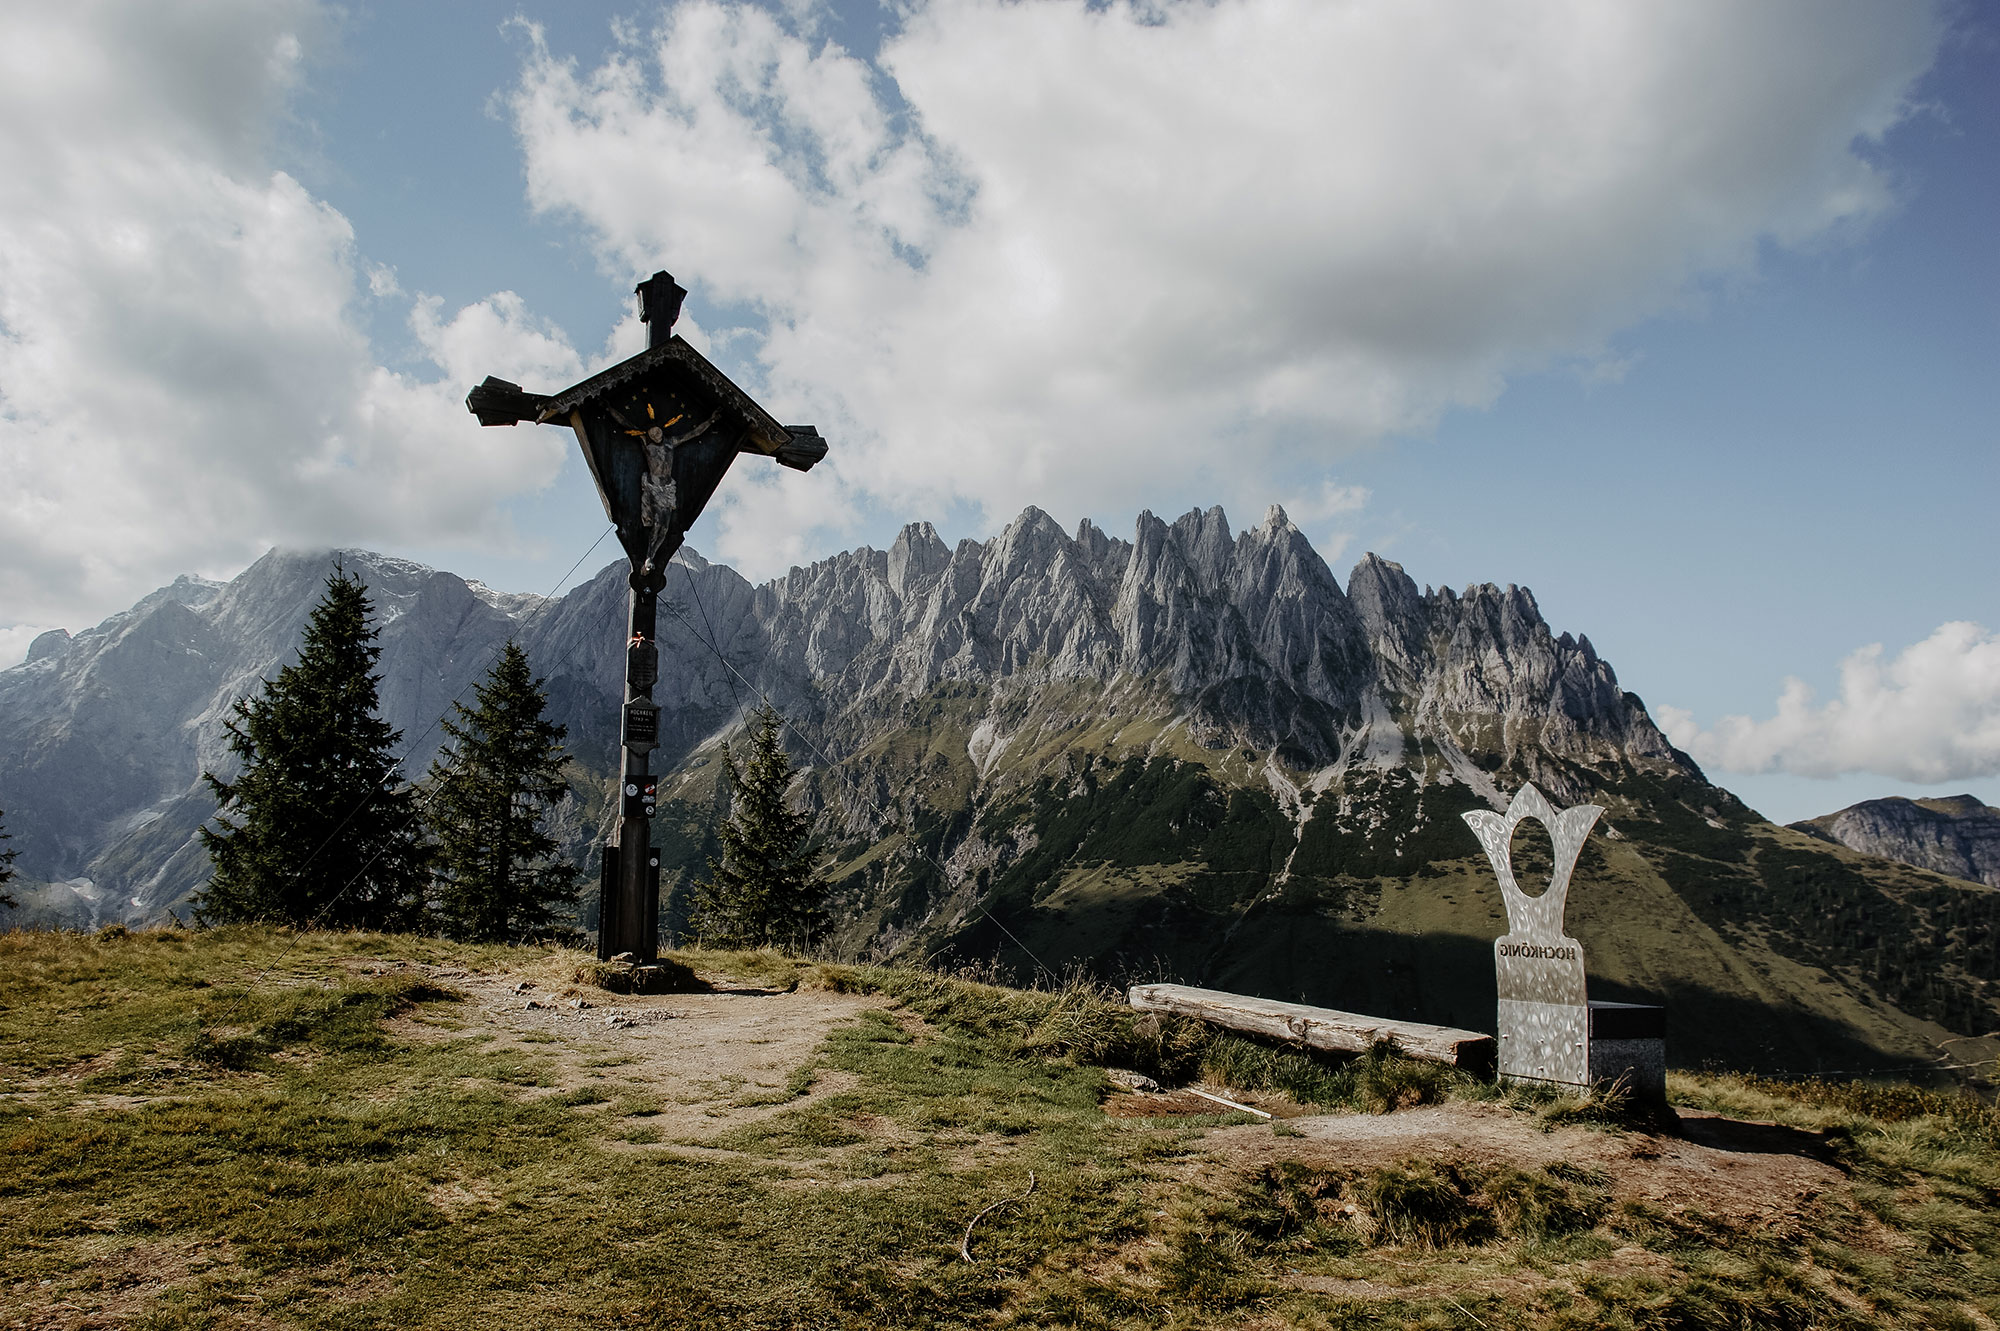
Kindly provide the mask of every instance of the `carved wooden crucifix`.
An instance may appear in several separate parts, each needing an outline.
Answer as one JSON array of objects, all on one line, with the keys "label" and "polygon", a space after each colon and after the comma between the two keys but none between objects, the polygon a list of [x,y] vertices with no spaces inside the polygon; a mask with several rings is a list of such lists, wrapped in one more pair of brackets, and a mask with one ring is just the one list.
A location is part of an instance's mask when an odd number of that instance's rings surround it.
[{"label": "carved wooden crucifix", "polygon": [[665,582],[665,569],[738,453],[759,453],[795,470],[808,470],[826,455],[827,446],[812,426],[783,426],[683,339],[670,333],[687,292],[662,270],[636,288],[650,340],[647,350],[553,395],[538,395],[491,376],[468,394],[467,406],[483,425],[566,424],[573,428],[629,562],[630,607],[625,700],[621,729],[622,808],[604,848],[598,951],[601,960],[628,952],[643,963],[658,955],[658,857],[651,847],[650,823],[656,790],[649,763],[660,729],[652,696],[657,677],[657,597]]}]

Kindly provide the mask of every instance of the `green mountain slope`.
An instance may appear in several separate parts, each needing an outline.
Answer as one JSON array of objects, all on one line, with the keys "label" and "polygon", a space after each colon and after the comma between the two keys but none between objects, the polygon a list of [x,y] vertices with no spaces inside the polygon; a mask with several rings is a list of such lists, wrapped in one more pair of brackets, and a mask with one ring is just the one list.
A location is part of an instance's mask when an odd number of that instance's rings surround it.
[{"label": "green mountain slope", "polygon": [[[1300,772],[1253,748],[1203,746],[1157,685],[1130,681],[1112,689],[1073,684],[1033,694],[952,682],[905,704],[849,759],[802,776],[798,796],[818,810],[828,871],[840,890],[837,952],[890,959],[993,958],[1016,977],[1075,968],[1112,980],[1165,978],[1385,1015],[1491,1030],[1495,1005],[1491,939],[1506,930],[1499,889],[1460,813],[1492,802],[1455,773],[1450,756],[1416,738],[1395,763]],[[1609,810],[1578,866],[1568,925],[1585,946],[1595,997],[1667,1003],[1671,1061],[1766,1071],[1841,1072],[1961,1063],[2000,1052],[1968,1038],[2000,1027],[2000,892],[1860,855],[1767,822],[1681,763],[1563,762],[1543,750],[1480,752],[1466,754],[1500,792],[1552,778]],[[701,868],[691,853],[720,810],[710,758],[698,752],[673,785],[666,830],[682,894]],[[1524,882],[1548,868],[1547,839],[1532,822],[1517,834],[1516,863]],[[1004,745],[981,735],[995,714],[1007,718]]]}]

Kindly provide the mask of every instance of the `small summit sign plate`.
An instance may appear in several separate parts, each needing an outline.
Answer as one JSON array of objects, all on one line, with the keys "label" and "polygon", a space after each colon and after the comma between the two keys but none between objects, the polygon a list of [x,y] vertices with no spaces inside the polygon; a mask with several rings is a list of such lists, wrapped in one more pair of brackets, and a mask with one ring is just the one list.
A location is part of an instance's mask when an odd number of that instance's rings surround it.
[{"label": "small summit sign plate", "polygon": [[629,702],[624,706],[623,721],[623,748],[636,753],[648,752],[657,746],[659,730],[659,708],[646,699]]}]

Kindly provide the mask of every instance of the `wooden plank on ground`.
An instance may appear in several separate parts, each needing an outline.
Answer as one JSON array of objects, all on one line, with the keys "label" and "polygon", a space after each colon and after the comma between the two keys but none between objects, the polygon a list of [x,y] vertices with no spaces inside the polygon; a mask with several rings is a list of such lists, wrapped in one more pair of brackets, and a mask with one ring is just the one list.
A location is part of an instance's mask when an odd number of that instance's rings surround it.
[{"label": "wooden plank on ground", "polygon": [[1133,985],[1128,996],[1134,1009],[1193,1017],[1231,1029],[1330,1051],[1364,1053],[1377,1041],[1391,1040],[1407,1056],[1464,1067],[1490,1068],[1494,1060],[1494,1038],[1481,1032],[1382,1018],[1175,984]]}]

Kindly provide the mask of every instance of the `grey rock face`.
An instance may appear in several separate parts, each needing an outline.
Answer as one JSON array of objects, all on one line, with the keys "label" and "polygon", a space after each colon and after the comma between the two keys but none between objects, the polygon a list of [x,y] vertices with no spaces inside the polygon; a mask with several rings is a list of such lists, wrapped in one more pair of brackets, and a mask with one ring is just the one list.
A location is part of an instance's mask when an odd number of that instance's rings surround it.
[{"label": "grey rock face", "polygon": [[1821,818],[1791,824],[1793,828],[1860,852],[2000,888],[2000,811],[1967,794],[1938,799],[1912,800],[1896,797],[1865,801]]},{"label": "grey rock face", "polygon": [[73,639],[66,629],[51,629],[39,635],[31,642],[24,663],[33,663],[61,655],[68,647]]},{"label": "grey rock face", "polygon": [[[1525,589],[1420,592],[1399,566],[1368,555],[1344,588],[1281,509],[1236,535],[1219,507],[1168,522],[1142,513],[1130,543],[1083,523],[1073,536],[1032,507],[991,540],[947,547],[928,523],[906,526],[886,552],[857,548],[758,586],[685,550],[663,593],[660,770],[669,771],[767,695],[836,762],[900,725],[908,702],[953,681],[991,686],[996,703],[981,728],[987,753],[1004,748],[1011,731],[1005,697],[1077,683],[1141,693],[1204,745],[1252,745],[1301,773],[1366,762],[1392,767],[1409,744],[1433,744],[1474,789],[1491,788],[1468,754],[1515,762],[1559,797],[1574,797],[1577,765],[1641,764],[1692,772],[1585,639],[1553,635]],[[0,795],[25,881],[44,884],[47,919],[75,924],[154,918],[205,880],[208,866],[193,833],[214,811],[199,774],[229,769],[225,726],[233,705],[295,656],[300,632],[336,558],[367,583],[381,627],[382,714],[404,733],[406,777],[420,777],[442,740],[435,722],[483,676],[506,637],[520,637],[586,774],[609,779],[620,691],[625,592],[622,563],[557,599],[505,594],[402,560],[361,552],[273,552],[225,585],[184,578],[75,637],[43,638],[24,664],[0,673]],[[603,793],[587,791],[579,844]]]}]

